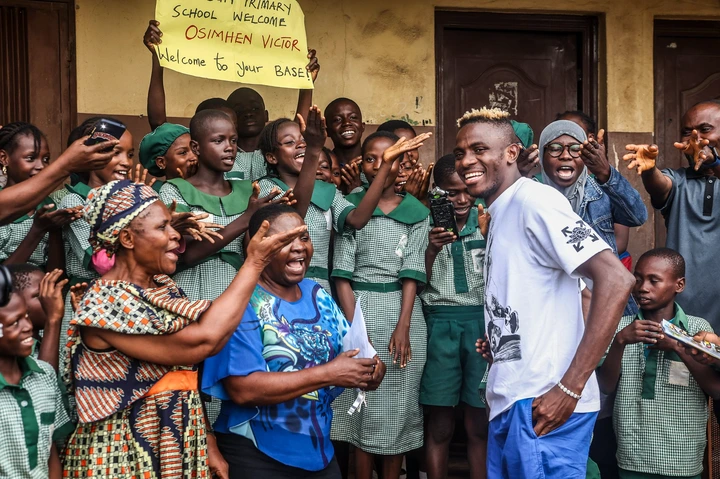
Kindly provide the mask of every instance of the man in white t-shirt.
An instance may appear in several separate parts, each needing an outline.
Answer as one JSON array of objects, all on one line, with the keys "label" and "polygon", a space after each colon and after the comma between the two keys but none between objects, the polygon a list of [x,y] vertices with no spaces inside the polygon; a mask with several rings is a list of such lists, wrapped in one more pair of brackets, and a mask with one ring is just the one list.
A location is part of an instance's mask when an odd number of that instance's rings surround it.
[{"label": "man in white t-shirt", "polygon": [[[471,195],[485,199],[491,218],[486,248],[485,279],[486,330],[493,361],[488,377],[486,394],[490,413],[488,452],[488,478],[584,478],[592,432],[599,407],[599,393],[594,371],[612,338],[635,281],[606,244],[572,209],[567,199],[554,189],[522,177],[515,164],[521,147],[506,113],[495,108],[469,111],[460,119],[455,151],[457,172],[466,184]],[[580,281],[581,276],[593,292],[587,320],[583,321]]]}]

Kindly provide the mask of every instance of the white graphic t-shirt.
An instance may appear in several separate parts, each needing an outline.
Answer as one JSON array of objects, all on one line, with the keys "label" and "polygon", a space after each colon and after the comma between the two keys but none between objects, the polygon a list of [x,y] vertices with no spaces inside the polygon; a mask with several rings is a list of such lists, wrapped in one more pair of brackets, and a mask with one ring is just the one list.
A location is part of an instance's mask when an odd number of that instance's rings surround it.
[{"label": "white graphic t-shirt", "polygon": [[[575,270],[593,256],[609,247],[572,209],[567,199],[553,188],[528,179],[522,178],[505,191],[489,208],[491,220],[487,243],[484,277],[486,281],[485,298],[486,329],[494,360],[488,376],[486,395],[491,411],[490,420],[511,407],[514,402],[543,395],[559,382],[569,367],[584,332],[584,321],[582,317],[580,279]],[[586,386],[574,412],[592,412],[600,409],[599,391],[594,372]]]}]

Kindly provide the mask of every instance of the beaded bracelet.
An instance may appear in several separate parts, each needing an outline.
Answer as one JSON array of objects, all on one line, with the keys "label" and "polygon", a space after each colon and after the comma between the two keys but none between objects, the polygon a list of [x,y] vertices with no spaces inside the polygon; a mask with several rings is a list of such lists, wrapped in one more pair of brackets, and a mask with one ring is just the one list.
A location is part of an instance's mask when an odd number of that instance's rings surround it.
[{"label": "beaded bracelet", "polygon": [[581,400],[581,395],[575,393],[571,391],[562,384],[563,383],[558,382],[558,386],[564,393],[577,400]]}]

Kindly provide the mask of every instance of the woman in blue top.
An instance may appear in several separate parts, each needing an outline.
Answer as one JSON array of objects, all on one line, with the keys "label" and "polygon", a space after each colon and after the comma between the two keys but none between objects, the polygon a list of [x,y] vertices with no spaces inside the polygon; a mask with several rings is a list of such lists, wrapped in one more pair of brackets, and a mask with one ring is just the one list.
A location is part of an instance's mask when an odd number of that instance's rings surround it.
[{"label": "woman in blue top", "polygon": [[[604,150],[602,134],[588,142],[584,129],[574,122],[567,120],[558,120],[549,124],[541,134],[539,142],[542,182],[554,188],[564,194],[577,214],[592,227],[597,236],[602,239],[618,254],[613,224],[635,227],[643,225],[647,219],[647,210],[639,194],[619,172],[609,164]],[[638,311],[636,305],[632,299],[626,308],[624,315],[634,314]]]},{"label": "woman in blue top", "polygon": [[[303,278],[314,251],[309,235],[305,234],[281,250],[264,270],[239,327],[219,354],[206,360],[202,383],[203,391],[223,400],[222,411],[215,425],[218,446],[230,467],[230,478],[341,478],[330,437],[330,428],[333,415],[331,404],[344,388],[376,389],[384,376],[385,366],[379,359],[353,359],[358,351],[343,351],[343,338],[349,329],[348,323],[329,293],[314,281]],[[273,204],[260,210],[250,219],[249,232],[251,237],[265,220],[270,223],[269,235],[305,224],[293,207]]]}]

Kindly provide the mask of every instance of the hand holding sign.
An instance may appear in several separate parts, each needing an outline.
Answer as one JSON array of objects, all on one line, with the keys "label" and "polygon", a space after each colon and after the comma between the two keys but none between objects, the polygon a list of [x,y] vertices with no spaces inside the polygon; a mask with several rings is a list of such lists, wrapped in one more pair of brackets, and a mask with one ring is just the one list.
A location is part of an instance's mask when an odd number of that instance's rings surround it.
[{"label": "hand holding sign", "polygon": [[[320,65],[311,63],[314,55],[308,55],[303,13],[296,0],[269,1],[265,0],[230,0],[219,2],[209,2],[205,0],[186,0],[182,3],[166,0],[156,0],[156,22],[151,24],[145,37],[145,44],[156,48],[161,66],[183,73],[205,78],[289,88],[311,89]],[[161,34],[158,27],[161,22],[164,27]]]}]

